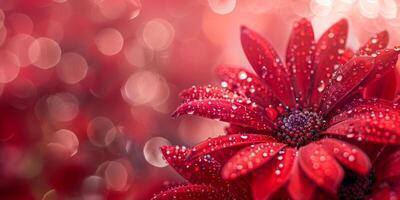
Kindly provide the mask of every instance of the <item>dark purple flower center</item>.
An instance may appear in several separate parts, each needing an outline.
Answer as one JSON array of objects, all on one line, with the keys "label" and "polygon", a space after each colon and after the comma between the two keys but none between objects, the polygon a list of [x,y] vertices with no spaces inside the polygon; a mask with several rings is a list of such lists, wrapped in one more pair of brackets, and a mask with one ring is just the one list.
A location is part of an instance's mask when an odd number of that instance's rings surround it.
[{"label": "dark purple flower center", "polygon": [[324,122],[321,116],[320,117],[317,113],[305,110],[303,111],[299,110],[295,110],[290,112],[286,115],[279,117],[276,123],[278,130],[277,136],[280,141],[289,145],[293,147],[298,147],[303,146],[319,138],[320,136],[319,132],[322,128],[324,126]]}]

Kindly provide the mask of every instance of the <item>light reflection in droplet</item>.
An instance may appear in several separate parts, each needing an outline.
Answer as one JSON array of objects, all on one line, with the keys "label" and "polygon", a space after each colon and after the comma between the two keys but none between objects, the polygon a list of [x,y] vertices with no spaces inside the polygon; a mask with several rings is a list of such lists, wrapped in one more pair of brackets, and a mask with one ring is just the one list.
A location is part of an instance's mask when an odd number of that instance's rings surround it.
[{"label": "light reflection in droplet", "polygon": [[79,145],[79,141],[77,137],[74,132],[71,131],[66,129],[60,129],[52,135],[51,140],[48,144],[48,146],[51,150],[51,148],[57,146],[56,148],[62,148],[66,151],[64,152],[68,152],[68,155],[71,156],[75,155],[78,151]]},{"label": "light reflection in droplet", "polygon": [[213,12],[223,15],[231,13],[234,9],[236,5],[236,0],[208,0],[209,5]]},{"label": "light reflection in droplet", "polygon": [[60,61],[56,67],[57,73],[60,79],[66,83],[71,84],[75,84],[79,82],[83,79],[84,79],[87,73],[88,69],[88,65],[85,59],[85,58],[78,54],[76,53],[71,52],[63,54]]},{"label": "light reflection in droplet", "polygon": [[145,43],[149,48],[155,50],[160,51],[165,49],[169,47],[173,40],[175,33],[174,29],[171,24],[167,21],[163,19],[156,19],[149,21],[144,27],[142,36]]},{"label": "light reflection in droplet", "polygon": [[79,102],[78,100],[73,94],[64,92],[65,93],[58,93],[47,98],[47,103],[49,115],[52,119],[54,119],[58,121],[65,122],[70,121],[76,117],[79,111]]},{"label": "light reflection in droplet", "polygon": [[120,52],[122,48],[124,43],[124,39],[120,32],[117,30],[113,28],[105,28],[96,34],[95,38],[95,42],[99,51],[105,55],[111,56],[116,54]]},{"label": "light reflection in droplet", "polygon": [[35,40],[30,46],[28,51],[29,57],[29,58],[34,65],[40,68],[44,69],[48,69],[55,66],[59,61],[61,57],[61,49],[57,42],[49,38],[41,37]]},{"label": "light reflection in droplet", "polygon": [[153,137],[146,142],[143,149],[143,153],[145,158],[148,163],[156,167],[162,168],[168,165],[168,163],[164,160],[160,147],[164,146],[168,146],[172,144],[166,139],[162,137]]},{"label": "light reflection in droplet", "polygon": [[11,52],[10,51],[0,50],[0,83],[7,83],[12,81],[18,76],[20,69],[17,56]]}]

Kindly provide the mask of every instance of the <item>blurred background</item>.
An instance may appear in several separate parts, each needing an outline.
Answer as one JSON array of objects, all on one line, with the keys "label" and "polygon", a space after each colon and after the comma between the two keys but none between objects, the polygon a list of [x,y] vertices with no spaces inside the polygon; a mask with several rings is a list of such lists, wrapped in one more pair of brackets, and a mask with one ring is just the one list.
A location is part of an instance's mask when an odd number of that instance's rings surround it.
[{"label": "blurred background", "polygon": [[350,30],[348,46],[355,49],[373,34],[386,29],[390,35],[390,46],[400,43],[400,0],[262,0],[243,1],[235,0],[6,0],[0,1],[0,199],[79,199],[90,200],[113,199],[148,199],[169,184],[175,184],[183,181],[163,160],[159,147],[166,145],[193,145],[206,138],[223,134],[224,123],[192,117],[176,119],[171,118],[171,113],[179,105],[178,92],[193,85],[219,85],[213,71],[218,64],[230,64],[249,67],[240,46],[239,27],[245,25],[257,31],[271,42],[282,57],[294,19],[305,17],[312,21],[317,37],[334,22],[344,17],[349,20]]}]

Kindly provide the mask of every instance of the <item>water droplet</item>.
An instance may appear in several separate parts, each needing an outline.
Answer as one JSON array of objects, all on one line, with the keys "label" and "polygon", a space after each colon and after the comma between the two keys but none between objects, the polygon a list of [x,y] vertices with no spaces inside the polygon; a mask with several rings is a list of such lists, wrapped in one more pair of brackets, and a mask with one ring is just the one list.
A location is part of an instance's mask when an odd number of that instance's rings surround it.
[{"label": "water droplet", "polygon": [[337,79],[335,80],[340,82],[343,78],[343,76],[342,75],[338,75],[336,78]]}]

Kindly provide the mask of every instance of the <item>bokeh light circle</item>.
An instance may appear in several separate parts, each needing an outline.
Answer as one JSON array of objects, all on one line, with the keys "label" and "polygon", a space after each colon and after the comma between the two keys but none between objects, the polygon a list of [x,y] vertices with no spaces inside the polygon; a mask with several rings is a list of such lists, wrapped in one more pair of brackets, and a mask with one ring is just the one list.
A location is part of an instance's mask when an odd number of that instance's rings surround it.
[{"label": "bokeh light circle", "polygon": [[120,52],[122,48],[124,43],[124,39],[122,35],[117,29],[111,28],[105,28],[96,34],[95,38],[95,42],[99,51],[103,54],[106,55],[111,56],[116,54]]},{"label": "bokeh light circle", "polygon": [[208,0],[209,5],[212,11],[218,14],[219,14],[223,15],[228,14],[232,12],[236,6],[236,0]]},{"label": "bokeh light circle", "polygon": [[48,69],[54,67],[59,61],[61,57],[61,49],[58,43],[55,41],[49,38],[43,37],[39,37],[41,38],[38,38],[31,44],[29,48],[28,53],[31,63],[40,68],[44,69]]},{"label": "bokeh light circle", "polygon": [[61,92],[63,93],[58,93],[47,98],[47,103],[49,115],[49,117],[57,121],[64,122],[70,121],[76,117],[78,115],[79,111],[79,102],[78,100],[73,94],[65,92]]},{"label": "bokeh light circle", "polygon": [[163,19],[154,19],[148,22],[147,22],[143,29],[143,35],[142,33],[143,40],[147,46],[151,49],[158,51],[164,50],[164,49],[168,48],[171,44],[175,35],[175,33],[174,29],[171,24],[167,21]]},{"label": "bokeh light circle", "polygon": [[60,148],[64,149],[64,152],[68,152],[68,155],[71,156],[75,155],[78,151],[79,146],[79,142],[78,138],[75,134],[75,133],[69,130],[65,129],[61,129],[54,133],[54,135],[52,137],[50,142],[48,143],[48,147],[51,148]]},{"label": "bokeh light circle", "polygon": [[171,144],[168,140],[162,137],[153,137],[146,142],[143,149],[143,153],[145,158],[148,163],[156,167],[162,168],[163,167],[167,166],[168,164],[163,157],[160,147],[165,146],[170,146]]},{"label": "bokeh light circle", "polygon": [[110,130],[115,127],[114,126],[113,122],[109,119],[105,117],[96,117],[90,121],[88,126],[87,129],[87,134],[90,141],[93,145],[100,147],[108,146],[114,139],[115,137],[115,133],[111,131]]},{"label": "bokeh light circle", "polygon": [[20,64],[19,64],[17,56],[13,53],[9,51],[5,50],[0,50],[0,83],[7,83],[13,81],[18,75],[20,71]]},{"label": "bokeh light circle", "polygon": [[62,55],[61,59],[57,66],[56,65],[56,70],[59,78],[66,83],[71,84],[75,84],[79,82],[83,79],[84,79],[87,73],[88,69],[88,65],[85,58],[79,54],[71,52]]}]

